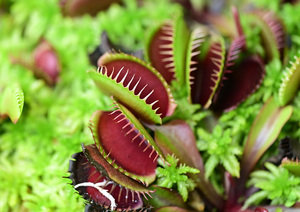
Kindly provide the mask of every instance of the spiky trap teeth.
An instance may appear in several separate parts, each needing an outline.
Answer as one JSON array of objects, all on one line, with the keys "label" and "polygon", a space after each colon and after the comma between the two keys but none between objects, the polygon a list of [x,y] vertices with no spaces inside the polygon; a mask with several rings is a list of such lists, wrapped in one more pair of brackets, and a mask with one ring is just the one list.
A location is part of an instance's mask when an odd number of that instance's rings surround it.
[{"label": "spiky trap teeth", "polygon": [[72,156],[73,160],[70,161],[69,172],[71,173],[69,178],[71,179],[75,189],[92,205],[96,207],[102,207],[103,209],[107,209],[121,211],[131,209],[136,209],[143,208],[143,202],[142,197],[146,198],[151,197],[150,192],[154,192],[148,190],[141,184],[125,176],[120,172],[112,167],[102,156],[97,150],[96,145],[90,145],[88,146],[83,146],[83,152],[77,153]]},{"label": "spiky trap teeth", "polygon": [[173,15],[175,16],[171,19],[173,20],[168,20],[153,29],[147,39],[146,50],[146,56],[151,63],[162,75],[169,84],[171,84],[171,81],[176,80],[182,85],[184,84],[185,76],[184,72],[185,66],[186,51],[187,49],[190,33],[186,25],[182,14],[179,12]]},{"label": "spiky trap teeth", "polygon": [[212,35],[210,38],[206,37],[206,47],[208,44],[209,48],[206,53],[205,57],[200,57],[200,51],[203,55],[203,50],[198,48],[192,49],[190,54],[194,56],[190,58],[191,62],[190,61],[191,66],[189,67],[191,71],[191,77],[194,78],[193,83],[191,86],[191,95],[193,103],[200,103],[203,107],[207,108],[211,105],[211,100],[216,91],[217,87],[218,87],[221,76],[224,63],[225,51],[225,46],[223,38],[215,35]]},{"label": "spiky trap teeth", "polygon": [[89,73],[97,85],[102,91],[110,96],[114,96],[115,99],[129,108],[133,113],[146,122],[151,123],[161,123],[161,118],[172,115],[176,106],[169,87],[161,75],[152,67],[141,60],[133,56],[124,54],[111,54],[107,53],[99,59],[98,64],[101,68],[96,72],[89,72]]},{"label": "spiky trap teeth", "polygon": [[256,11],[254,14],[250,15],[252,22],[251,24],[254,26],[258,26],[261,30],[260,37],[261,35],[262,44],[264,48],[266,56],[266,61],[270,61],[275,58],[279,58],[283,60],[285,56],[286,40],[286,34],[283,23],[277,15],[271,11]]},{"label": "spiky trap teeth", "polygon": [[131,208],[142,207],[143,202],[139,199],[137,194],[132,190],[124,189],[120,186],[115,184],[113,181],[109,180],[93,167],[88,161],[82,153],[73,155],[73,158],[77,161],[71,161],[70,166],[71,178],[73,182],[74,187],[85,199],[90,200],[92,204],[96,205],[100,205],[105,208],[109,208],[114,211],[117,207],[121,209],[127,208]]},{"label": "spiky trap teeth", "polygon": [[162,75],[166,81],[167,83],[171,83],[171,81],[175,79],[174,66],[173,45],[173,35],[174,31],[171,24],[169,23],[165,23],[159,27],[149,42],[149,46],[152,48],[148,48],[147,56],[151,63],[153,67],[155,67]]},{"label": "spiky trap teeth", "polygon": [[148,184],[154,181],[156,175],[155,171],[157,164],[156,159],[162,154],[161,152],[152,138],[136,118],[132,114],[130,111],[120,104],[114,103],[117,105],[118,109],[112,112],[96,111],[91,120],[91,128],[94,138],[99,150],[110,162],[114,167],[124,171],[125,174]]},{"label": "spiky trap teeth", "polygon": [[[242,60],[241,64],[236,66],[231,69],[232,71],[230,78],[223,81],[223,85],[220,90],[220,91],[216,97],[215,101],[213,106],[214,110],[221,111],[227,111],[231,110],[235,108],[250,95],[257,90],[261,83],[265,75],[264,65],[260,57],[256,56],[252,56]],[[230,96],[227,94],[231,94]]]},{"label": "spiky trap teeth", "polygon": [[279,90],[279,102],[281,106],[283,106],[290,102],[296,94],[298,90],[300,83],[300,56],[294,56],[294,61],[290,61],[290,67],[286,68],[284,72],[281,84]]}]

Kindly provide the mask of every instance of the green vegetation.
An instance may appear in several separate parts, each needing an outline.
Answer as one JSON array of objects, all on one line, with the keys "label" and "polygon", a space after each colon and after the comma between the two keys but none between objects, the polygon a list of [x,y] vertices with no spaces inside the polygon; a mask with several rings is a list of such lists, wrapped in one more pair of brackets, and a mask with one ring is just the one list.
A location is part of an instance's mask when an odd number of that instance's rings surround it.
[{"label": "green vegetation", "polygon": [[[194,18],[180,5],[168,0],[146,0],[140,5],[141,1],[124,0],[121,5],[113,4],[107,10],[99,12],[96,16],[85,15],[73,18],[62,15],[59,0],[0,0],[0,183],[0,211],[6,212],[49,211],[84,211],[85,202],[70,184],[68,169],[72,154],[80,151],[81,142],[87,145],[94,142],[89,126],[90,116],[97,110],[107,110],[111,108],[112,100],[99,90],[87,72],[96,68],[90,63],[89,56],[101,43],[101,34],[105,31],[115,47],[131,53],[146,48],[145,38],[149,29],[183,11],[189,21]],[[300,142],[300,104],[299,81],[300,21],[300,3],[294,5],[277,0],[254,0],[252,1],[241,1],[239,5],[253,4],[255,7],[273,11],[281,20],[287,35],[287,43],[284,56],[280,57],[279,51],[268,57],[267,48],[263,46],[262,28],[249,16],[241,12],[241,23],[246,38],[247,54],[257,54],[264,58],[265,75],[260,87],[233,110],[221,113],[216,113],[197,104],[192,104],[187,97],[187,86],[181,87],[179,81],[173,81],[170,88],[178,106],[172,116],[163,118],[163,125],[173,120],[180,119],[188,123],[194,133],[198,149],[201,154],[205,171],[180,162],[178,155],[167,155],[164,163],[159,159],[155,185],[176,190],[189,205],[189,193],[196,188],[202,190],[201,183],[197,182],[197,177],[203,175],[205,179],[211,182],[222,199],[227,191],[223,187],[224,172],[234,178],[245,177],[248,181],[247,185],[261,189],[245,200],[244,208],[254,205],[264,204],[292,206],[300,200],[300,178],[296,175],[298,167],[287,168],[264,162],[278,154],[279,140],[287,136]],[[50,50],[57,58],[58,79],[49,85],[44,73],[40,75],[37,71],[36,50],[44,40],[50,45]],[[255,158],[255,170],[251,173],[243,168],[252,150],[260,145],[256,142],[263,137],[268,143],[260,149],[262,157]],[[261,109],[271,100],[275,112],[267,117]],[[269,117],[280,118],[280,123],[275,130],[264,126],[270,123]],[[200,10],[208,1],[192,1],[193,9]],[[223,14],[226,19],[230,19],[228,9],[230,5],[225,4],[218,12]],[[287,121],[281,117],[285,108],[292,114]],[[233,32],[223,35],[228,47]],[[223,32],[219,22],[211,20],[216,25],[215,31]],[[194,20],[188,23],[190,28],[197,26]],[[276,136],[269,136],[267,132],[275,132]],[[258,170],[264,164],[268,170]],[[214,194],[209,186],[208,195]],[[262,130],[268,129],[264,135],[260,134]],[[211,10],[218,9],[209,4]],[[255,122],[261,115],[262,121]],[[181,137],[178,143],[185,141]],[[230,22],[227,29],[232,29]],[[275,137],[275,142],[270,137]]]}]

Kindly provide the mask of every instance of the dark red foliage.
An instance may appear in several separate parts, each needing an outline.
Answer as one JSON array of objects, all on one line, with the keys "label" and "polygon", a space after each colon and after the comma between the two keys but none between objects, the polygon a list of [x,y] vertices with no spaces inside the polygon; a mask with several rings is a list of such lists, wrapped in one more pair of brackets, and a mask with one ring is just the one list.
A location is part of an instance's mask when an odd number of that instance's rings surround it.
[{"label": "dark red foliage", "polygon": [[[102,187],[102,188],[107,190],[114,198],[116,202],[118,209],[140,208],[144,205],[140,196],[136,193],[117,184],[103,176],[95,167],[90,164],[82,152],[81,153],[77,153],[72,156],[73,160],[70,161],[69,171],[71,174],[69,178],[71,179],[74,186],[81,183],[88,182],[92,183],[103,182],[103,180],[107,181],[107,185]],[[83,186],[80,186],[75,189],[86,199],[90,201],[92,205],[99,206],[103,206],[106,208],[110,207],[111,201],[99,192],[96,188]]]},{"label": "dark red foliage", "polygon": [[[111,195],[115,198],[118,209],[123,209],[141,207],[142,202],[138,195],[130,190],[122,187],[118,185],[112,183],[102,188],[108,190]],[[94,201],[103,204],[103,203],[106,205],[110,205],[110,201],[104,196],[95,188],[91,187],[87,187],[86,190],[88,194],[92,197]],[[95,183],[99,182],[103,182],[103,180],[108,180],[104,177],[100,175],[102,174],[93,167],[92,166],[89,170],[89,182]]]},{"label": "dark red foliage", "polygon": [[215,95],[212,109],[218,111],[228,111],[234,109],[239,103],[243,101],[255,91],[260,85],[262,81],[265,74],[264,65],[261,59],[257,56],[252,56],[245,59],[239,64],[231,68],[231,72],[227,78],[227,79],[222,81],[222,84],[219,93]]},{"label": "dark red foliage", "polygon": [[172,40],[173,38],[169,31],[163,28],[170,28],[172,27],[167,24],[165,24],[156,32],[152,39],[150,44],[151,48],[148,49],[148,53],[150,61],[152,66],[158,70],[162,75],[166,81],[169,85],[171,81],[175,79],[174,72],[174,65],[172,65],[172,63],[174,64],[174,58],[172,61],[173,51],[171,46],[172,44]]},{"label": "dark red foliage", "polygon": [[[140,98],[144,98],[150,94],[150,95],[146,100],[146,104],[153,104],[152,109],[156,110],[158,107],[157,114],[161,114],[161,117],[164,117],[168,115],[170,104],[170,98],[168,93],[162,82],[158,78],[153,72],[149,71],[149,69],[143,65],[131,60],[123,59],[119,59],[113,60],[109,62],[102,62],[101,57],[98,62],[98,66],[106,66],[107,70],[103,69],[102,72],[107,71],[107,75],[111,76],[112,73],[112,78],[115,78],[119,74],[118,79],[117,77],[117,82],[120,82],[124,77],[127,74],[126,78],[124,80],[123,85],[127,87],[130,82],[129,90],[135,89],[133,94],[137,95],[140,94]],[[123,102],[122,103],[130,108],[130,105]],[[152,95],[150,93],[153,91]]]},{"label": "dark red foliage", "polygon": [[215,76],[217,71],[218,72],[222,71],[220,61],[222,61],[221,51],[222,51],[220,42],[216,42],[211,45],[211,46],[204,60],[202,61],[198,61],[197,57],[199,55],[193,56],[192,61],[197,61],[198,64],[192,66],[192,68],[197,67],[196,71],[191,72],[191,76],[194,77],[194,82],[191,87],[192,97],[193,104],[194,103],[198,103],[202,105],[203,106],[205,106],[211,96],[213,92],[212,88],[214,88],[216,84],[216,81],[218,81],[218,77]]},{"label": "dark red foliage", "polygon": [[153,148],[144,138],[136,129],[134,129],[127,119],[123,119],[125,115],[122,115],[120,111],[115,111],[112,115],[111,112],[102,112],[98,123],[96,127],[100,144],[107,153],[109,153],[109,157],[118,165],[128,172],[141,176],[155,175],[155,171],[157,164],[156,159],[158,155]]}]

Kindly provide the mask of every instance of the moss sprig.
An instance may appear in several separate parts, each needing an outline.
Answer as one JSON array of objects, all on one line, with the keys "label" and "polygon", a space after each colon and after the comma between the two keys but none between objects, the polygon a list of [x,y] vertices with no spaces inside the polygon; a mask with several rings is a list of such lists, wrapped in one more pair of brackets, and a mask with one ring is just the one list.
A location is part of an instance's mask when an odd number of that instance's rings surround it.
[{"label": "moss sprig", "polygon": [[166,163],[159,159],[159,164],[163,167],[158,167],[157,169],[158,185],[163,186],[161,187],[171,188],[175,185],[177,185],[177,188],[184,201],[186,201],[188,197],[188,192],[194,189],[195,185],[194,181],[192,179],[188,178],[187,173],[191,173],[193,174],[201,172],[197,169],[189,167],[184,164],[180,164],[178,167],[178,163],[179,159],[175,158],[174,156],[168,155],[166,158]]}]

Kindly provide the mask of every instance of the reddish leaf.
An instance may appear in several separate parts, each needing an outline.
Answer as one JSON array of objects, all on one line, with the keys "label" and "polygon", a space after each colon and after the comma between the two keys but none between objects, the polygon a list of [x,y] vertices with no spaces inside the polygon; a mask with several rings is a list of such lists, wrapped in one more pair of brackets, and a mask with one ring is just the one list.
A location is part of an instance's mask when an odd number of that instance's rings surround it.
[{"label": "reddish leaf", "polygon": [[185,68],[186,54],[188,42],[190,34],[189,30],[185,23],[183,16],[181,12],[178,12],[173,15],[172,20],[168,20],[158,27],[154,28],[148,37],[146,44],[147,47],[146,52],[146,56],[153,66],[161,73],[168,83],[175,79],[179,82],[180,85],[183,85],[185,81]]},{"label": "reddish leaf", "polygon": [[166,81],[169,85],[171,81],[175,79],[174,61],[173,54],[173,50],[172,46],[173,42],[173,33],[172,26],[168,23],[166,23],[161,26],[153,36],[150,43],[149,42],[148,55],[150,62],[151,60],[151,65],[157,69],[162,75]]},{"label": "reddish leaf", "polygon": [[150,135],[149,136],[141,134],[141,132],[124,114],[117,110],[118,111],[110,112],[96,111],[92,118],[92,130],[96,144],[97,144],[98,148],[105,157],[109,158],[115,166],[122,169],[126,175],[133,175],[131,176],[147,184],[154,181],[156,175],[155,171],[157,164],[156,158],[158,157],[158,153],[148,140]]},{"label": "reddish leaf", "polygon": [[[143,110],[144,106],[134,107],[132,106],[135,102],[130,101],[129,97],[129,92],[131,92],[152,107],[153,112],[154,111],[162,117],[169,116],[174,112],[176,106],[169,88],[167,84],[159,73],[152,67],[141,60],[130,55],[122,54],[111,54],[107,53],[98,60],[98,65],[103,67],[98,75],[96,73],[90,72],[99,88],[109,95],[113,95],[116,100],[121,102],[137,115],[144,120],[150,122],[147,118],[147,113]],[[103,81],[100,81],[100,74],[104,75],[116,82],[113,84],[106,84],[112,87],[103,86]],[[126,93],[119,89],[116,90],[113,86],[117,83],[120,84],[126,89]]]},{"label": "reddish leaf", "polygon": [[276,58],[284,59],[285,50],[286,46],[286,35],[284,27],[282,22],[276,14],[271,11],[257,11],[252,15],[250,15],[251,20],[253,25],[257,26],[261,28],[261,39],[265,52],[267,61],[270,61]]},{"label": "reddish leaf", "polygon": [[[192,31],[188,47],[186,61],[186,75],[185,77],[188,94],[188,98],[190,103],[192,98],[191,93],[191,89],[193,86],[193,92],[197,92],[200,88],[201,83],[197,83],[197,85],[193,85],[195,82],[195,80],[199,80],[201,72],[200,71],[196,72],[199,68],[197,64],[198,64],[200,58],[199,58],[201,51],[202,53],[201,46],[205,41],[208,33],[206,28],[204,27],[198,27]],[[196,76],[199,75],[198,77]]]},{"label": "reddish leaf", "polygon": [[[224,62],[225,51],[224,42],[221,37],[213,36],[209,42],[208,52],[206,54],[203,60],[201,54],[205,54],[201,51],[200,56],[198,55],[193,56],[191,60],[193,61],[194,65],[191,66],[191,70],[195,68],[195,71],[191,72],[191,77],[195,79],[191,87],[192,102],[201,104],[204,108],[208,108],[211,104],[211,100],[219,84],[222,73]],[[197,49],[194,50],[197,51]]]},{"label": "reddish leaf", "polygon": [[261,60],[258,56],[252,56],[245,59],[239,64],[231,68],[230,72],[226,69],[226,74],[219,91],[214,97],[214,101],[212,109],[218,111],[227,111],[231,110],[235,108],[243,101],[254,92],[260,85],[265,75],[265,71],[263,62]]},{"label": "reddish leaf", "polygon": [[72,0],[61,0],[60,5],[61,6],[63,15],[68,16],[74,17],[76,16],[80,16],[84,14],[89,14],[93,16],[97,14],[99,12],[108,8],[111,4],[115,3],[119,3],[122,1],[120,0]]},{"label": "reddish leaf", "polygon": [[[94,145],[88,145],[90,146],[83,147],[84,153],[77,153],[72,156],[73,160],[70,161],[69,172],[71,173],[69,177],[72,181],[72,183],[80,194],[93,205],[107,208],[117,206],[117,209],[125,209],[132,208],[130,209],[140,208],[143,206],[143,202],[141,198],[141,194],[145,195],[145,193],[149,194],[149,191],[140,184],[132,180],[113,168],[102,156]],[[97,186],[108,191],[101,192],[92,185],[103,182],[102,185]]]},{"label": "reddish leaf", "polygon": [[271,31],[277,45],[276,46],[279,52],[281,60],[284,56],[284,50],[286,46],[286,35],[283,23],[282,22],[272,11],[267,11],[269,12],[265,12],[259,13],[260,17],[263,19],[268,26],[270,31]]}]

